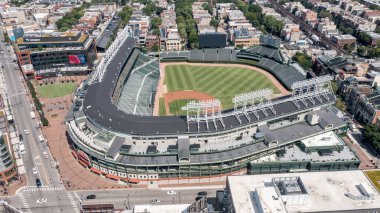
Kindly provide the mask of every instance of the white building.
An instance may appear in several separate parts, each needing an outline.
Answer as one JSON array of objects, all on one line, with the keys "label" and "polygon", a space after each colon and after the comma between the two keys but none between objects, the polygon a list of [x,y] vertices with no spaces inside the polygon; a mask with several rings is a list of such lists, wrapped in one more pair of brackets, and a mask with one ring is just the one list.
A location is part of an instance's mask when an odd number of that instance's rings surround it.
[{"label": "white building", "polygon": [[354,171],[315,172],[305,173],[268,174],[264,175],[240,176],[232,176],[228,177],[227,186],[224,194],[224,198],[228,212],[261,213],[270,213],[268,212],[284,213],[336,211],[371,212],[376,212],[380,207],[380,194],[361,170]]}]

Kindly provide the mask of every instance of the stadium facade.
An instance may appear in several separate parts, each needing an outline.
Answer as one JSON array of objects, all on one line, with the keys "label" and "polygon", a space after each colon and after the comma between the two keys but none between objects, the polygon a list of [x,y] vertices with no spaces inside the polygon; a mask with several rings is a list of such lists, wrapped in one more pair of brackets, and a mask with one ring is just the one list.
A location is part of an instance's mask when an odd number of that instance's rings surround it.
[{"label": "stadium facade", "polygon": [[[195,179],[207,181],[220,180],[214,179],[230,174],[303,171],[313,170],[345,170],[356,169],[360,162],[347,146],[343,146],[339,136],[346,132],[348,125],[331,110],[336,98],[330,89],[331,77],[326,76],[308,80],[295,78],[290,86],[293,91],[292,95],[271,100],[272,90],[266,89],[238,95],[232,100],[235,105],[234,110],[220,111],[220,100],[212,100],[205,102],[191,102],[183,109],[187,111],[187,116],[152,116],[152,111],[155,100],[155,92],[160,75],[158,59],[149,57],[143,54],[136,48],[134,39],[126,36],[124,30],[107,51],[106,55],[88,81],[82,83],[75,95],[74,103],[66,119],[67,131],[73,154],[81,164],[93,172],[111,179],[134,183],[185,183]],[[275,156],[281,158],[291,151],[305,159],[309,157],[308,164],[288,163],[295,160],[290,158],[279,160],[273,171],[252,166],[264,161],[266,157]],[[336,141],[325,144],[321,138],[319,144],[309,144],[303,141],[322,134],[330,134]],[[219,52],[231,51],[223,56],[236,59],[236,52],[229,50],[213,50]],[[185,55],[192,54],[186,51],[172,54]],[[319,161],[324,166],[315,166]],[[342,148],[336,149],[338,143]],[[296,151],[294,147],[301,147]],[[306,143],[308,150],[304,149]]]}]

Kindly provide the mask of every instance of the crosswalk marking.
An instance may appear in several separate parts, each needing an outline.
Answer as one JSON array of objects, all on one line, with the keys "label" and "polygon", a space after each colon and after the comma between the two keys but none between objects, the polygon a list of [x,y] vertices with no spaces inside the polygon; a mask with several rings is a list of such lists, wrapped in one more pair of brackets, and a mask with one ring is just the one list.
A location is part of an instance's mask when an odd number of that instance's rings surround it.
[{"label": "crosswalk marking", "polygon": [[27,188],[26,188],[22,191],[61,191],[66,189],[63,187],[29,187]]},{"label": "crosswalk marking", "polygon": [[67,192],[67,194],[69,198],[70,202],[72,205],[75,211],[76,212],[80,212],[78,208],[77,204],[74,199],[71,193],[69,192]]},{"label": "crosswalk marking", "polygon": [[30,207],[25,198],[23,194],[21,193],[20,192],[19,197],[20,199],[23,204],[24,210],[23,212],[27,213],[31,213]]}]

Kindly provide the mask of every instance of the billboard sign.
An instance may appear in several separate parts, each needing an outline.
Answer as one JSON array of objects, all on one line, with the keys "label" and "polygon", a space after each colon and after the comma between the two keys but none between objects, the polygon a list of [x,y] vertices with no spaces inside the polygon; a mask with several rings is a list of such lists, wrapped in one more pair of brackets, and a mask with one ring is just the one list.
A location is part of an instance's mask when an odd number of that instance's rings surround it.
[{"label": "billboard sign", "polygon": [[68,55],[69,63],[72,64],[86,64],[86,59],[85,55]]}]

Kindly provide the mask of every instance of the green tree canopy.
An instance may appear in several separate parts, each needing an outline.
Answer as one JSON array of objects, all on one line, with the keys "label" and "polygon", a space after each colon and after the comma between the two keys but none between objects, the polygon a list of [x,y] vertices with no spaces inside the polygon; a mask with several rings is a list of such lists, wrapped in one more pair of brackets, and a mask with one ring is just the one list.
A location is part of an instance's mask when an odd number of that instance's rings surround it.
[{"label": "green tree canopy", "polygon": [[295,61],[299,63],[301,67],[304,67],[302,68],[309,70],[307,69],[311,69],[312,65],[312,62],[311,57],[304,53],[298,52],[291,58]]}]

